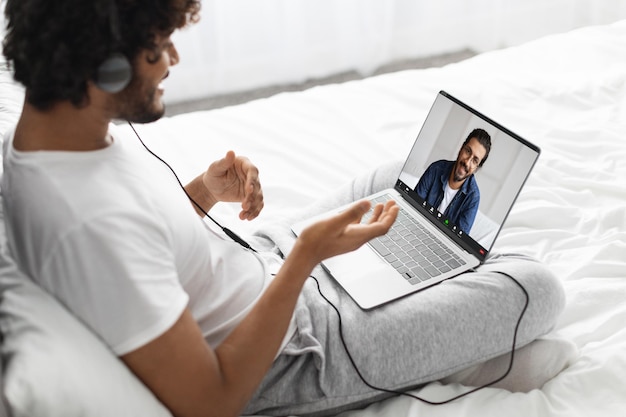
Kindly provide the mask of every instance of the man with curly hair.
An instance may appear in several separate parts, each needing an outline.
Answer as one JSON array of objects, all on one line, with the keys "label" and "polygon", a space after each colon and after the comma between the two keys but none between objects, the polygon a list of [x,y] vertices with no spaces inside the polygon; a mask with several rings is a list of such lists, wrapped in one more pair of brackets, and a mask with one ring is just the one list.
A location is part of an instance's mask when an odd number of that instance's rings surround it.
[{"label": "man with curly hair", "polygon": [[[259,253],[241,247],[209,229],[200,218],[219,201],[241,202],[240,219],[255,219],[264,205],[257,169],[249,160],[230,151],[182,189],[170,171],[144,149],[136,138],[127,137],[110,122],[114,119],[145,123],[159,119],[164,113],[162,81],[180,58],[170,36],[173,31],[199,19],[200,0],[7,0],[7,34],[2,49],[18,81],[25,86],[25,104],[15,129],[6,135],[2,189],[9,245],[21,269],[90,327],[175,416],[237,416],[241,413],[327,415],[368,404],[391,394],[367,386],[357,377],[338,338],[337,318],[312,287],[304,285],[314,267],[327,258],[356,249],[369,240],[389,231],[399,208],[391,202],[376,206],[369,224],[358,223],[371,204],[359,201],[341,214],[314,224],[302,232],[284,262],[272,253]],[[367,374],[383,386],[404,391],[511,349],[509,334],[523,304],[501,277],[485,272],[428,292],[418,300],[406,298],[374,313],[361,311],[334,287],[347,313],[347,331],[355,334],[354,352],[361,363],[368,363]],[[510,257],[507,270],[528,285],[533,300],[518,339],[524,345],[552,327],[564,303],[558,280],[538,263]],[[440,349],[433,345],[429,329],[439,329]],[[436,316],[442,325],[423,323],[426,316]],[[375,344],[370,339],[389,340],[393,337],[403,342]],[[457,315],[470,319],[471,325],[461,327]],[[507,308],[499,306],[505,297],[511,301]]]},{"label": "man with curly hair", "polygon": [[[302,286],[316,264],[325,258],[351,250],[389,229],[398,210],[391,205],[377,207],[375,219],[368,225],[353,224],[370,206],[361,202],[340,216],[315,225],[306,231],[273,280],[266,259],[223,240],[205,227],[167,169],[147,153],[120,136],[111,124],[112,118],[144,123],[156,120],[164,114],[162,81],[180,58],[170,36],[173,31],[197,19],[200,5],[198,0],[9,0],[6,7],[8,34],[4,41],[4,53],[13,68],[15,78],[26,87],[24,109],[9,142],[2,188],[7,206],[10,244],[22,269],[90,326],[175,415],[238,415],[256,390],[288,334],[293,335],[292,313]],[[256,166],[230,152],[187,185],[186,190],[206,213],[218,201],[241,201],[241,219],[255,219],[264,204]],[[132,77],[121,91],[113,93],[100,88],[99,67],[113,54],[120,54],[130,62]]]}]

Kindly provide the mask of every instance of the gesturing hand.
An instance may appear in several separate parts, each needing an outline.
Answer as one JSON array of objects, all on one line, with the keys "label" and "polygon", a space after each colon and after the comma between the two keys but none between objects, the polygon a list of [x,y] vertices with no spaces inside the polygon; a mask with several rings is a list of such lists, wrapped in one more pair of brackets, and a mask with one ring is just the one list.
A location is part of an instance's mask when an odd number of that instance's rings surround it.
[{"label": "gesturing hand", "polygon": [[387,233],[397,217],[399,208],[392,200],[384,204],[378,204],[374,207],[372,216],[368,223],[360,224],[361,217],[370,210],[371,204],[364,200],[356,203],[341,213],[332,217],[313,224],[305,229],[301,234],[297,242],[302,248],[307,257],[315,264],[333,256],[352,251],[374,238]]},{"label": "gesturing hand", "polygon": [[202,179],[204,185],[215,201],[232,202],[241,202],[242,210],[238,217],[243,220],[251,220],[257,217],[264,206],[263,195],[259,179],[259,173],[257,167],[250,162],[248,158],[240,156],[236,156],[233,151],[227,151],[225,157],[211,164],[204,174]]}]

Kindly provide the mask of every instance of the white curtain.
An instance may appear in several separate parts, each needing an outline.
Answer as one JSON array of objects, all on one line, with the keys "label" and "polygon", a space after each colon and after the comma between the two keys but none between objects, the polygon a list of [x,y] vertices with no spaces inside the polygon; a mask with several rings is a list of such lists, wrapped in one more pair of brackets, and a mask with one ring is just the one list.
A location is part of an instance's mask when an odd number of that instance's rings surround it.
[{"label": "white curtain", "polygon": [[586,25],[610,23],[626,17],[626,0],[203,0],[201,22],[176,33],[173,38],[181,56],[181,63],[173,69],[167,83],[166,101],[175,102],[277,84],[293,83],[351,70],[367,75],[381,65],[398,59],[417,58],[469,48],[478,52],[515,45],[552,33],[562,32]]}]

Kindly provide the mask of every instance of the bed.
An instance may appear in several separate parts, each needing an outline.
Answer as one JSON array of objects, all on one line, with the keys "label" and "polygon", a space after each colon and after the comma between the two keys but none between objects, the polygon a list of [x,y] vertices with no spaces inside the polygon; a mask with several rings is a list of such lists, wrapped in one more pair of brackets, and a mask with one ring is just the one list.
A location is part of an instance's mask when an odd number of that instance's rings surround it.
[{"label": "bed", "polygon": [[[260,218],[250,223],[239,223],[234,206],[223,203],[213,210],[216,218],[246,236],[267,224],[285,218],[361,174],[383,164],[401,159],[407,154],[438,91],[444,89],[541,147],[543,153],[497,240],[495,251],[526,253],[543,261],[563,280],[568,304],[551,336],[573,341],[578,351],[565,368],[540,388],[523,394],[490,387],[444,406],[430,406],[405,397],[390,398],[361,410],[345,412],[340,417],[457,416],[592,416],[622,416],[626,410],[626,180],[626,20],[611,25],[587,27],[564,34],[553,35],[516,47],[486,53],[440,68],[404,71],[336,85],[321,86],[303,92],[283,94],[237,106],[170,117],[139,128],[139,132],[156,153],[168,160],[183,180],[191,178],[230,148],[253,159],[260,169],[267,206]],[[3,392],[6,407],[16,416],[140,415],[161,416],[170,415],[90,332],[18,271],[3,243],[0,267]],[[12,85],[5,70],[0,81],[0,134],[7,130],[19,112],[22,90]],[[459,385],[434,382],[421,389],[423,396],[445,399],[465,389]]]}]

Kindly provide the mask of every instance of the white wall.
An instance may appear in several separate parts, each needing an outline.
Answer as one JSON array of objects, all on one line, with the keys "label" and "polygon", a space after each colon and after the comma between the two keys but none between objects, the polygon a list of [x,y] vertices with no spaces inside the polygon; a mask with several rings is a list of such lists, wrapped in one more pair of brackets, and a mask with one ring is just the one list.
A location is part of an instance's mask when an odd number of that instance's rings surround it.
[{"label": "white wall", "polygon": [[611,23],[626,17],[626,0],[337,0],[204,0],[201,22],[174,35],[174,40],[181,56],[181,63],[173,70],[168,80],[166,101],[173,102],[271,85],[298,82],[354,69],[366,75],[381,65],[399,59],[422,57],[470,48],[478,52],[515,45],[552,33],[562,32],[587,25]]}]

